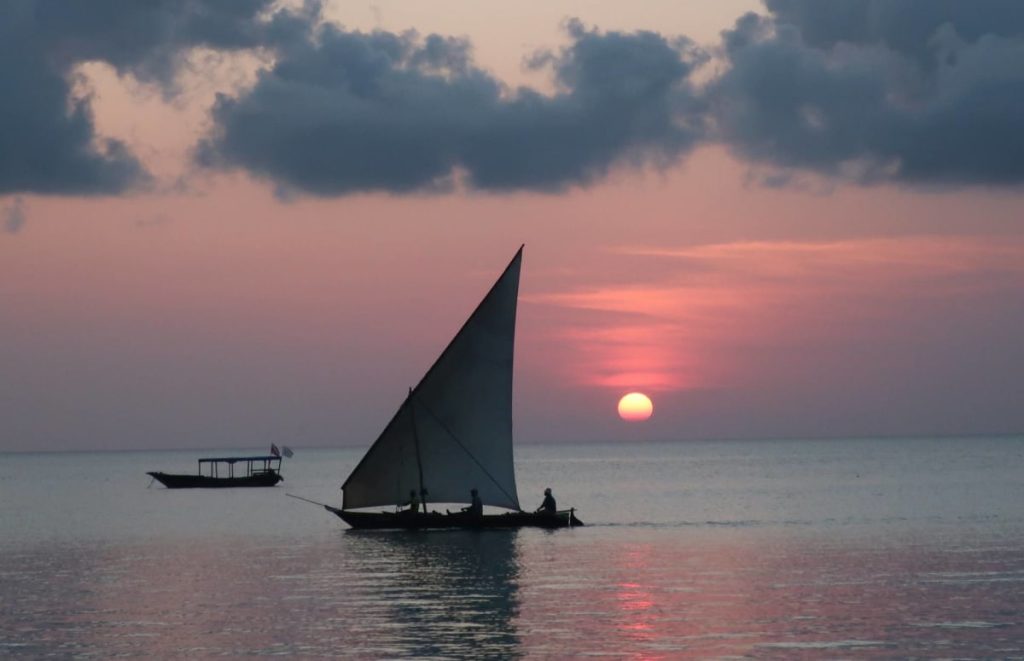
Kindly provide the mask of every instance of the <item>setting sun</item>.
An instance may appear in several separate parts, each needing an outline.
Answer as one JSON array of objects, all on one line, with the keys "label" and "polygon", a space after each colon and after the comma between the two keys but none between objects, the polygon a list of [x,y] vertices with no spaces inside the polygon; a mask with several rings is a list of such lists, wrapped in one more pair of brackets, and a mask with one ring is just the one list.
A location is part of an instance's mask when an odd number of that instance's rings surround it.
[{"label": "setting sun", "polygon": [[647,420],[653,414],[653,404],[649,397],[642,393],[636,392],[632,392],[623,396],[618,403],[618,411],[619,415],[623,420],[630,421],[640,421]]}]

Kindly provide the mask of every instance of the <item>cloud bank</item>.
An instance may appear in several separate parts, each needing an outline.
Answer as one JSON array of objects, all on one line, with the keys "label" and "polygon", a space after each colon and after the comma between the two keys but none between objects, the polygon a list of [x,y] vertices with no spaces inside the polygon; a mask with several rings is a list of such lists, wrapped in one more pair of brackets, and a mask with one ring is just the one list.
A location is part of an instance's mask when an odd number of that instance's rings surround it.
[{"label": "cloud bank", "polygon": [[432,35],[346,32],[327,24],[308,40],[282,48],[273,67],[261,73],[255,87],[236,99],[221,95],[213,110],[216,132],[197,149],[200,162],[209,166],[243,168],[290,188],[323,196],[375,190],[400,192],[449,188],[458,173],[470,188],[485,190],[558,190],[570,185],[585,185],[604,176],[617,163],[668,165],[695,144],[701,132],[700,104],[688,77],[704,55],[687,41],[670,42],[656,33],[600,33],[574,21],[567,26],[571,44],[559,51],[542,53],[532,59],[532,67],[551,67],[559,91],[548,97],[528,88],[506,89],[501,82],[473,65],[468,41]]},{"label": "cloud bank", "polygon": [[728,70],[709,88],[716,101],[719,138],[743,158],[777,167],[801,169],[868,184],[882,182],[919,185],[1019,185],[1024,179],[1024,77],[1024,3],[1001,0],[956,1],[948,0],[848,0],[827,4],[811,0],[767,0],[768,16],[748,14],[722,36]]},{"label": "cloud bank", "polygon": [[[10,0],[0,10],[0,194],[112,194],[145,184],[150,175],[122,142],[97,137],[88,99],[73,95],[76,65],[98,60],[174,95],[176,76],[191,49],[263,51],[270,61],[249,90],[219,95],[211,110],[212,130],[193,150],[198,165],[215,170],[243,170],[289,192],[331,197],[365,191],[402,193],[463,188],[487,191],[554,191],[596,183],[620,166],[672,167],[700,143],[722,143],[747,162],[776,170],[768,181],[785,186],[791,173],[810,172],[861,184],[886,183],[927,187],[1020,185],[1024,174],[1024,5],[1014,0],[846,0],[824,3],[813,0],[765,0],[765,11],[744,16],[706,52],[685,38],[650,32],[601,31],[569,20],[565,47],[535,54],[528,65],[549,72],[555,91],[508,87],[473,62],[471,42],[449,36],[350,31],[322,20],[319,2],[309,0],[299,9],[279,9],[273,0],[149,0],[127,3],[113,1]],[[712,52],[719,56],[713,74],[696,83],[693,76]]]},{"label": "cloud bank", "polygon": [[226,3],[213,0],[93,0],[87,3],[63,0],[7,0],[0,4],[0,193],[24,193],[88,195],[117,193],[143,185],[151,178],[142,164],[121,141],[100,138],[96,132],[89,99],[74,95],[75,67],[82,62],[103,61],[119,70],[171,90],[175,76],[188,49],[198,47],[225,50],[274,46],[305,32],[314,14],[278,12],[267,17],[272,0],[235,0]]}]

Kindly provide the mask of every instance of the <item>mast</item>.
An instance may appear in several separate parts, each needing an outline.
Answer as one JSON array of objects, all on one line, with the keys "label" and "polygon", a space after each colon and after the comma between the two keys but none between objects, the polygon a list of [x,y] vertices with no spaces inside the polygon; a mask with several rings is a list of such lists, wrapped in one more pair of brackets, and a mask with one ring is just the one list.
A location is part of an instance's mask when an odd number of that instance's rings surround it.
[{"label": "mast", "polygon": [[419,482],[419,489],[420,501],[424,514],[427,510],[426,505],[426,496],[427,492],[424,485],[423,472],[423,466],[420,448],[419,437],[416,426],[415,405],[413,401],[413,388],[410,387],[407,398],[409,405],[416,459]]}]

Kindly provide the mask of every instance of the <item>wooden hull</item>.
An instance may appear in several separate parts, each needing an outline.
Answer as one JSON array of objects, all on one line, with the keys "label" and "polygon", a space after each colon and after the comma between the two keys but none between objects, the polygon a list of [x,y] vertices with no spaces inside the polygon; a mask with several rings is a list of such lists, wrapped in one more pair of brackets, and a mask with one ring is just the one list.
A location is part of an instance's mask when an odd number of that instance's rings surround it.
[{"label": "wooden hull", "polygon": [[325,509],[333,513],[355,529],[429,529],[462,528],[470,529],[535,527],[546,528],[560,528],[584,525],[575,515],[573,510],[560,511],[556,514],[513,512],[502,514],[475,516],[462,513],[443,514],[436,512],[429,513],[391,512],[361,512],[347,511],[324,505]]},{"label": "wooden hull", "polygon": [[148,472],[149,475],[170,489],[191,488],[223,488],[246,487],[272,487],[284,479],[280,474],[271,472],[242,477],[212,477],[196,475],[168,474],[161,472]]}]

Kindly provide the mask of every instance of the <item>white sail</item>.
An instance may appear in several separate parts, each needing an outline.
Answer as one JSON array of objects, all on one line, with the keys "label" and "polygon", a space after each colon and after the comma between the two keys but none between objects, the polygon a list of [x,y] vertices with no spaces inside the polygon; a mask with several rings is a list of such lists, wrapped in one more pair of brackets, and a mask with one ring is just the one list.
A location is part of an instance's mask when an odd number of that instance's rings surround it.
[{"label": "white sail", "polygon": [[513,463],[512,430],[512,380],[515,325],[522,247],[446,349],[399,408],[396,414],[343,485],[345,509],[407,503],[410,492],[426,488],[428,503],[469,503],[470,489],[476,488],[484,504],[519,510]]}]

